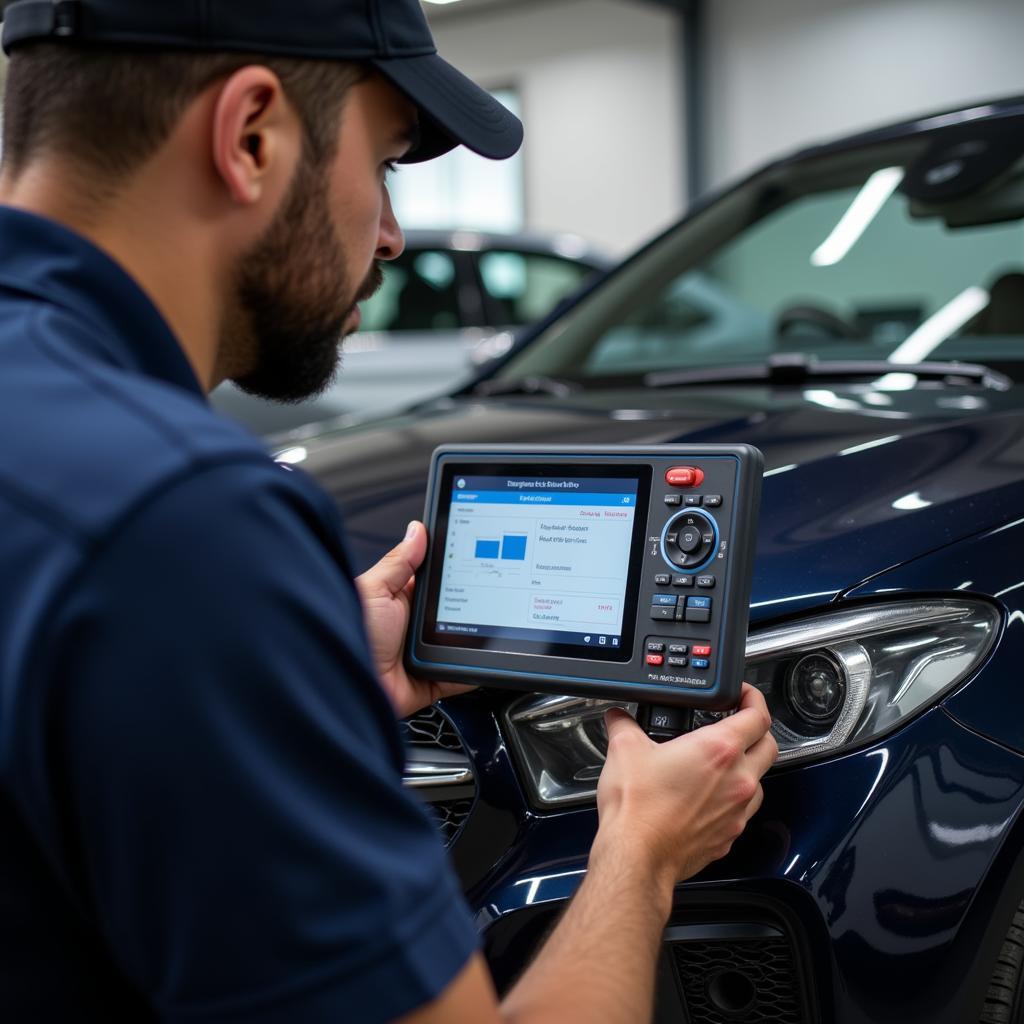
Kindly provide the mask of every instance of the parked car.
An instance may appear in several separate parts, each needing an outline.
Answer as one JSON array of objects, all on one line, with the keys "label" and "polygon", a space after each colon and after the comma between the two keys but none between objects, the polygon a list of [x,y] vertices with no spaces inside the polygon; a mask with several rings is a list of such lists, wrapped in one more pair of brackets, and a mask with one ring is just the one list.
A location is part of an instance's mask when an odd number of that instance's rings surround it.
[{"label": "parked car", "polygon": [[579,237],[567,234],[505,234],[464,231],[406,231],[406,251],[395,261],[382,264],[383,284],[375,296],[361,305],[362,331],[344,340],[342,374],[320,398],[295,404],[272,403],[247,395],[229,383],[216,390],[211,398],[216,408],[265,436],[355,412],[384,410],[398,407],[414,399],[441,392],[472,376],[478,363],[509,350],[514,329],[541,319],[592,275],[608,267],[608,259]]},{"label": "parked car", "polygon": [[[754,443],[766,453],[766,467],[747,647],[747,678],[766,694],[782,756],[765,781],[765,803],[731,853],[679,888],[659,963],[657,1021],[883,1024],[1024,1021],[1024,240],[1024,97],[935,115],[822,145],[770,164],[702,206],[560,312],[527,333],[509,353],[465,388],[400,413],[291,443],[280,457],[314,472],[343,508],[358,568],[372,564],[422,511],[429,452],[439,443]],[[599,701],[479,690],[411,720],[409,778],[437,807],[500,989],[516,978],[581,880],[597,823],[594,796],[606,745]]]}]

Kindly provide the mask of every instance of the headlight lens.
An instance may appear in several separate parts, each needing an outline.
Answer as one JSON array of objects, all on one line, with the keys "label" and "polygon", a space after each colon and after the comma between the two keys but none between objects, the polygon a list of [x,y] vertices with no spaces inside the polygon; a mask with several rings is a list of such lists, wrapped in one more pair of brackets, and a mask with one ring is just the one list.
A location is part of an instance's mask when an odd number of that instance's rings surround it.
[{"label": "headlight lens", "polygon": [[[779,763],[814,760],[876,739],[903,720],[929,706],[976,670],[989,652],[997,636],[1001,614],[987,602],[958,598],[897,601],[830,611],[751,634],[747,644],[746,679],[763,691],[773,718],[773,732],[779,744]],[[635,714],[636,705],[577,697],[530,696],[513,703],[506,712],[506,725],[537,803],[549,807],[593,800],[607,748],[602,716],[608,707],[621,706]],[[722,713],[697,713],[699,726],[722,717]]]}]

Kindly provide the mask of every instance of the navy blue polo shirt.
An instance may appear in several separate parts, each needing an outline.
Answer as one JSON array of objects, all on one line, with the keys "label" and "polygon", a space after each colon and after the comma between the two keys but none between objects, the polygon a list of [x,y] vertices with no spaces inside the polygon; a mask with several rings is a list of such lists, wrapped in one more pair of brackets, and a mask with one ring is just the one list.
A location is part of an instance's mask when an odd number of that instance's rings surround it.
[{"label": "navy blue polo shirt", "polygon": [[328,498],[304,475],[274,464],[246,431],[211,412],[177,340],[142,290],[111,259],[81,237],[45,219],[0,207],[0,1018],[12,1021],[159,1019],[171,1021],[322,1022],[390,1020],[436,997],[467,962],[478,938],[426,811],[401,788],[402,749],[394,714],[375,676],[337,516]]}]

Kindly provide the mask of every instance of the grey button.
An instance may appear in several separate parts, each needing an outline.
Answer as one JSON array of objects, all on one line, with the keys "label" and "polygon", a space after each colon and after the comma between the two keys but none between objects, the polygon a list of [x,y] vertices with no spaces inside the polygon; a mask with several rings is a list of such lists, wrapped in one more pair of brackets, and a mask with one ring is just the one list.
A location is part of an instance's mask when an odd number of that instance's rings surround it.
[{"label": "grey button", "polygon": [[700,588],[713,588],[716,584],[716,577],[713,575],[707,574],[709,575],[701,575],[696,577],[696,586]]},{"label": "grey button", "polygon": [[663,574],[656,574],[654,578],[655,584],[659,586],[667,586],[671,583],[671,578],[670,574],[665,573]]},{"label": "grey button", "polygon": [[689,651],[688,645],[682,644],[670,643],[668,649],[670,655],[686,655]]},{"label": "grey button", "polygon": [[672,578],[672,585],[675,587],[692,587],[694,584],[694,579],[692,576],[684,575],[677,575]]},{"label": "grey button", "polygon": [[681,496],[677,494],[668,494],[664,496],[664,504],[671,506],[677,506],[681,504]]},{"label": "grey button", "polygon": [[[653,606],[651,609],[651,619],[656,620],[666,620],[670,621],[676,618],[677,609],[669,606]],[[680,612],[684,609],[678,609]]]},{"label": "grey button", "polygon": [[686,608],[685,621],[696,623],[706,623],[710,622],[711,613],[710,609],[700,608]]},{"label": "grey button", "polygon": [[685,656],[670,656],[667,660],[668,667],[677,667],[679,668],[686,667],[688,663],[688,658]]},{"label": "grey button", "polygon": [[[681,551],[688,554],[693,552],[700,546],[701,540],[701,536],[699,531],[692,527],[687,527],[679,533],[678,537],[677,544]],[[710,543],[709,540],[704,543]]]},{"label": "grey button", "polygon": [[664,653],[665,649],[665,643],[658,641],[648,641],[646,648],[647,652],[652,653]]},{"label": "grey button", "polygon": [[702,502],[702,496],[700,495],[689,494],[685,496],[685,504],[688,506],[700,506]]},{"label": "grey button", "polygon": [[704,495],[704,505],[708,507],[719,507],[722,503],[722,495]]}]

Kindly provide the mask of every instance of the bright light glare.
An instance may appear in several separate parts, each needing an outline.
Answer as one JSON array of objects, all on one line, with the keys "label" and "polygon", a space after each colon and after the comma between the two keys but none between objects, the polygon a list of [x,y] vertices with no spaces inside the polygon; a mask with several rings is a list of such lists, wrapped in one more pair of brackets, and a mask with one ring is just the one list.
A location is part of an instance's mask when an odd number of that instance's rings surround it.
[{"label": "bright light glare", "polygon": [[838,451],[839,456],[847,456],[892,443],[901,439],[901,435],[890,435],[866,442]]},{"label": "bright light glare", "polygon": [[892,508],[906,511],[922,509],[931,506],[933,503],[922,498],[919,492],[914,492],[898,499],[892,503]]},{"label": "bright light glare", "polygon": [[274,461],[281,464],[290,465],[298,464],[304,461],[307,457],[308,453],[306,447],[294,447],[283,450],[274,456]]},{"label": "bright light glare", "polygon": [[457,0],[426,0],[427,4],[428,3],[440,5],[444,5],[454,3],[459,1]]},{"label": "bright light glare", "polygon": [[806,400],[824,407],[840,410],[850,410],[859,411],[863,408],[860,403],[851,399],[843,398],[837,395],[833,391],[826,389],[806,389],[803,393]]},{"label": "bright light glare", "polygon": [[913,390],[917,385],[917,377],[911,373],[889,373],[884,375],[875,383],[875,387],[882,391],[906,391]]},{"label": "bright light glare", "polygon": [[924,322],[901,344],[888,357],[889,362],[906,364],[924,361],[940,345],[972,318],[983,310],[989,303],[989,292],[979,286],[972,286],[963,291]]},{"label": "bright light glare", "polygon": [[870,176],[829,236],[811,255],[811,263],[816,266],[831,266],[841,261],[847,254],[876,216],[903,179],[905,171],[900,167],[890,167],[878,170]]}]

